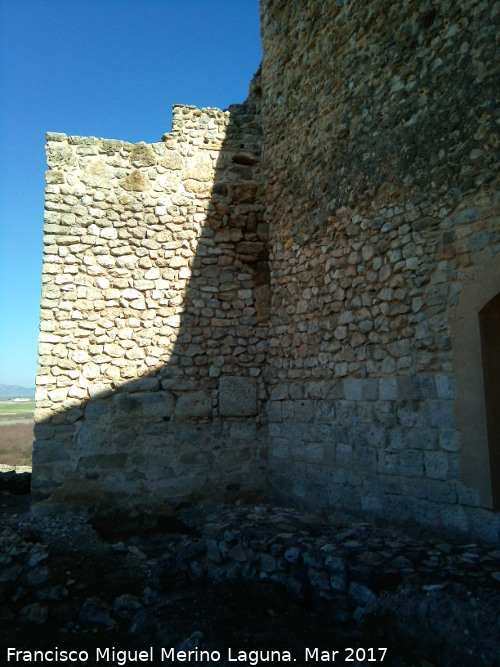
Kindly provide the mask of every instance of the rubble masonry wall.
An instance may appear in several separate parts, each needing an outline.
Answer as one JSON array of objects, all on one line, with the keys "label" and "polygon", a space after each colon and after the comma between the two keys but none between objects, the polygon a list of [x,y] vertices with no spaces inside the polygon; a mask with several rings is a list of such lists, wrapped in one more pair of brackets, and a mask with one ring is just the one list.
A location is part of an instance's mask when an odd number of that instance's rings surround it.
[{"label": "rubble masonry wall", "polygon": [[263,125],[264,130],[263,167],[266,185],[272,297],[268,357],[270,384],[269,416],[271,495],[274,502],[309,508],[347,508],[399,521],[411,520],[498,535],[498,514],[492,511],[491,473],[487,443],[478,313],[500,290],[500,228],[498,212],[498,138],[499,4],[477,0],[462,3],[373,0],[368,3],[333,1],[321,3],[261,0]]},{"label": "rubble masonry wall", "polygon": [[249,101],[229,112],[175,106],[172,132],[161,143],[148,145],[49,134],[41,324],[33,483],[39,503],[53,505],[154,507],[263,494],[269,478],[270,501],[306,509],[351,510],[399,522],[416,521],[498,539],[500,533],[498,469],[490,455],[479,314],[500,292],[500,251],[498,141],[499,4],[489,0],[393,3],[388,0],[307,2],[260,0],[262,43],[262,114],[256,78]]},{"label": "rubble masonry wall", "polygon": [[112,509],[167,510],[189,499],[219,501],[236,496],[261,496],[266,489],[267,429],[261,417],[267,393],[261,376],[267,341],[268,277],[259,163],[261,136],[257,98],[227,111],[174,106],[172,132],[154,145],[48,133],[44,229],[44,250],[34,455],[34,496],[42,506],[75,506],[99,513]]}]

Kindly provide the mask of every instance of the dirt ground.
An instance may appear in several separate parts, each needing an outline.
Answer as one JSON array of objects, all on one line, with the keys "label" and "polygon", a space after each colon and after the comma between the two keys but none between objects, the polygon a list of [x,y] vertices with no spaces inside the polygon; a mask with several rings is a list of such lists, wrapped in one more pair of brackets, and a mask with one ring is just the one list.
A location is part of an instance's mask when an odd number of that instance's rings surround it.
[{"label": "dirt ground", "polygon": [[32,403],[22,403],[16,404],[11,401],[0,401],[0,464],[5,464],[11,466],[31,466],[33,443],[33,410]]}]

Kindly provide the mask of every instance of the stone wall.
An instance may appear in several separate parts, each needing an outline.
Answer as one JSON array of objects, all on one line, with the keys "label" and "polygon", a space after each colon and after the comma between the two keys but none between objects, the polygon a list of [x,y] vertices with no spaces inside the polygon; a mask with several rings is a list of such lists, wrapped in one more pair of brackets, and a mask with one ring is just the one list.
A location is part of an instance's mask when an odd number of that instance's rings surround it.
[{"label": "stone wall", "polygon": [[44,254],[35,421],[34,494],[41,506],[77,505],[99,513],[111,508],[164,509],[194,498],[215,501],[233,497],[262,495],[266,487],[267,434],[263,406],[267,395],[261,372],[266,353],[269,288],[260,168],[261,132],[259,116],[259,82],[254,83],[248,101],[227,111],[174,106],[172,131],[154,145],[48,133],[44,231]]},{"label": "stone wall", "polygon": [[[500,291],[498,92],[500,4],[489,0],[426,2],[260,0],[263,61],[247,102],[229,112],[175,106],[172,132],[151,145],[49,134],[45,226],[45,246],[33,481],[39,501],[50,504],[154,506],[199,498],[211,501],[264,492],[267,482],[267,444],[271,501],[309,509],[343,509],[380,515],[395,521],[417,521],[498,539],[500,532],[500,435],[490,412],[500,409],[493,373],[483,374],[485,359],[494,359],[496,298]],[[477,316],[489,317],[487,336]]]},{"label": "stone wall", "polygon": [[498,514],[492,512],[492,478],[500,474],[489,465],[477,314],[500,290],[500,229],[498,213],[498,139],[499,3],[476,0],[461,3],[373,0],[367,4],[333,0],[321,3],[261,0],[263,120],[264,132],[263,166],[267,192],[272,300],[269,336],[269,400],[271,489],[273,501],[307,507],[344,508],[381,514],[391,519],[441,524],[498,536]]}]

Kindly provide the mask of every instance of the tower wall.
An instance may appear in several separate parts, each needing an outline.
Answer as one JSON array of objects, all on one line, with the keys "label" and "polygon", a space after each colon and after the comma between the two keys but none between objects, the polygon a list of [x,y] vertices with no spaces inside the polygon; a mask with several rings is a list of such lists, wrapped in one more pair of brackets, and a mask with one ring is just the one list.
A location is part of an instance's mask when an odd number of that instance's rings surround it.
[{"label": "tower wall", "polygon": [[327,509],[346,508],[402,521],[411,520],[498,535],[498,514],[492,512],[492,474],[489,459],[477,314],[500,290],[498,191],[498,134],[499,6],[484,1],[452,2],[284,2],[261,0],[263,119],[264,136],[263,165],[267,196],[272,300],[269,336],[270,491],[275,502]]},{"label": "tower wall", "polygon": [[267,429],[261,418],[266,392],[261,373],[267,345],[268,277],[260,166],[261,135],[257,97],[227,111],[174,106],[172,131],[160,143],[151,144],[47,134],[47,182],[45,198],[43,279],[34,455],[34,495],[40,507],[70,505],[98,513],[117,510],[166,510],[186,501],[216,502],[236,497],[261,497],[266,490]]}]

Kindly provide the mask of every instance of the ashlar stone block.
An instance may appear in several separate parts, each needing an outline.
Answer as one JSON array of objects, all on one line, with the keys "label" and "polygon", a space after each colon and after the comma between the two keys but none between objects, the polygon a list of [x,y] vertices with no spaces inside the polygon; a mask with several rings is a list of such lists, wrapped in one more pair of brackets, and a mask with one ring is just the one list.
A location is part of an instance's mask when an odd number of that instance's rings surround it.
[{"label": "ashlar stone block", "polygon": [[238,417],[253,416],[257,414],[257,386],[255,378],[236,376],[222,376],[219,381],[219,412],[221,416],[229,416]]},{"label": "ashlar stone block", "polygon": [[198,391],[192,391],[181,394],[178,399],[175,411],[175,417],[183,419],[210,417],[212,410],[212,403],[210,393],[202,390]]}]

